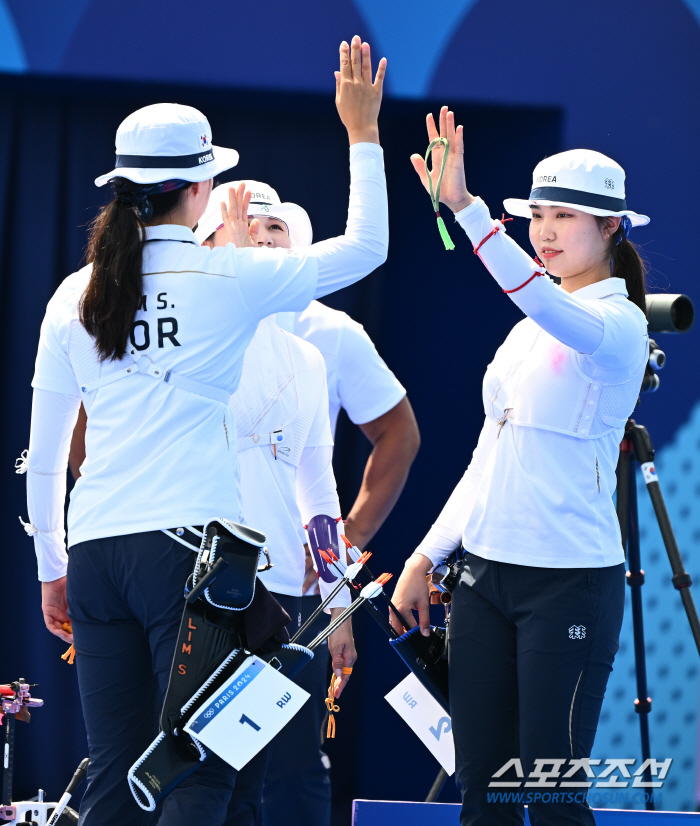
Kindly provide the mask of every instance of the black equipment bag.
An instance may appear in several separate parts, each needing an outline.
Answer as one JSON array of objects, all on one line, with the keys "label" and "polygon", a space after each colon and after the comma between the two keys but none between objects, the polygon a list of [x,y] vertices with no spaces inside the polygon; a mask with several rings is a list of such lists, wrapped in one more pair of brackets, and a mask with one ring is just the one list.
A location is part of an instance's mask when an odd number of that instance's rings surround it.
[{"label": "black equipment bag", "polygon": [[212,520],[206,527],[194,574],[185,591],[186,599],[161,717],[161,732],[129,770],[128,781],[138,805],[146,811],[153,811],[157,803],[192,773],[207,756],[205,747],[182,729],[192,715],[207,699],[215,694],[252,652],[287,676],[294,676],[314,655],[301,645],[291,645],[286,627],[291,618],[255,575],[264,535],[252,529],[222,520]]},{"label": "black equipment bag", "polygon": [[432,626],[428,637],[421,635],[418,625],[396,639],[389,640],[389,643],[422,684],[444,709],[449,715],[448,662],[446,656],[446,628]]}]

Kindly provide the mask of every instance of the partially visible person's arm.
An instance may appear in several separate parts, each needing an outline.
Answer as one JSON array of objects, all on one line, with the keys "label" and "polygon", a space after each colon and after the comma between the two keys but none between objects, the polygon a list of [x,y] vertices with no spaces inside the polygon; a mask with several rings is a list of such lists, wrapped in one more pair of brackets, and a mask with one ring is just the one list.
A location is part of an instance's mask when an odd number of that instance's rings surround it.
[{"label": "partially visible person's arm", "polygon": [[[382,148],[379,144],[378,118],[382,97],[387,60],[381,59],[373,82],[370,46],[355,36],[350,44],[343,42],[340,48],[340,71],[336,72],[336,105],[340,118],[347,130],[350,147],[350,193],[346,231],[343,235],[320,242],[303,249],[275,250],[244,250],[236,251],[246,255],[233,266],[249,306],[262,318],[273,313],[304,309],[313,298],[319,298],[356,282],[385,262],[388,249],[388,207]],[[239,278],[245,263],[252,259],[257,263],[252,278]],[[212,252],[225,258],[235,253],[225,247]],[[309,151],[313,152],[314,135],[309,134]],[[243,201],[235,209],[240,216]],[[236,201],[234,197],[229,203],[232,210]],[[233,230],[228,237],[235,243]]]},{"label": "partially visible person's arm", "polygon": [[[428,635],[430,625],[428,584],[425,577],[430,570],[460,546],[463,531],[473,508],[487,461],[497,442],[499,431],[499,424],[486,417],[475,451],[468,468],[454,490],[430,531],[407,561],[394,591],[393,600],[399,612],[415,627],[412,611],[418,612],[421,634]],[[390,620],[398,634],[404,631],[395,615],[391,613]]]},{"label": "partially visible person's arm", "polygon": [[[340,517],[340,508],[332,466],[332,445],[304,447],[297,473],[297,502],[303,520],[305,524],[321,513],[334,519]],[[350,603],[349,589],[345,586],[333,600],[329,607],[347,607]],[[321,596],[325,599],[335,586],[335,583],[328,583],[319,578]]]},{"label": "partially visible person's arm", "polygon": [[350,170],[351,182],[347,226],[343,235],[313,244],[307,251],[307,256],[318,261],[318,278],[314,298],[320,298],[343,287],[356,282],[385,262],[388,254],[388,206],[382,147],[376,144],[364,142],[350,146]]},{"label": "partially visible person's arm", "polygon": [[66,596],[67,554],[65,544],[65,524],[64,515],[68,459],[72,436],[81,402],[79,389],[68,355],[68,343],[71,314],[70,310],[77,291],[83,292],[86,272],[81,271],[66,278],[50,301],[42,325],[32,385],[34,389],[30,438],[27,462],[27,501],[29,520],[26,530],[33,537],[38,566],[38,577],[42,584],[42,608],[45,624],[50,632],[71,643],[73,637],[62,630],[62,623],[68,622]]},{"label": "partially visible person's arm", "polygon": [[[332,468],[332,446],[327,446],[305,447],[297,474],[297,499],[303,519],[307,522],[316,514],[325,514],[331,516],[340,511]],[[334,673],[340,680],[334,695],[339,697],[350,678],[349,674],[343,672],[343,668],[352,668],[357,658],[352,629],[352,621],[348,619],[328,637],[328,645]],[[338,617],[350,602],[349,590],[346,585],[332,601],[331,621]],[[333,586],[319,579],[322,599],[329,594]],[[327,417],[327,395],[323,395],[324,412]]]},{"label": "partially visible person's arm", "polygon": [[78,397],[34,389],[30,443],[27,461],[27,493],[29,520],[28,531],[33,536],[38,565],[39,578],[42,582],[42,609],[47,630],[68,642],[72,642],[72,636],[64,632],[60,626],[68,620],[65,592],[66,584],[67,556],[65,546],[64,509],[66,490],[66,470],[71,439],[80,404]]},{"label": "partially visible person's arm", "polygon": [[[611,360],[615,367],[622,358],[623,364],[636,364],[645,353],[646,343],[639,334],[639,327],[628,313],[611,308],[604,317],[599,306],[576,297],[557,287],[545,274],[545,268],[537,263],[508,236],[502,223],[493,221],[482,199],[473,197],[467,190],[464,169],[464,146],[462,125],[455,128],[454,113],[442,106],[439,122],[439,135],[449,140],[449,148],[442,182],[440,200],[452,210],[458,223],[462,226],[482,261],[498,283],[516,305],[543,329],[566,346],[584,355],[595,355],[603,342],[607,327],[607,338],[614,341],[599,354],[604,362],[610,362],[609,349],[616,353],[618,361]],[[411,161],[427,190],[429,174],[435,181],[441,167],[444,149],[436,146],[432,154],[432,171],[428,172],[423,157],[413,154]],[[430,142],[439,136],[432,114],[427,117],[428,137]]]},{"label": "partially visible person's arm", "polygon": [[76,424],[73,433],[69,451],[68,462],[69,468],[75,482],[81,475],[80,469],[85,459],[86,454],[85,445],[85,436],[87,421],[87,416],[84,406],[81,404]]},{"label": "partially visible person's arm", "polygon": [[360,548],[364,548],[380,528],[395,504],[406,482],[410,468],[420,446],[420,436],[415,417],[408,399],[405,395],[395,407],[372,421],[359,425],[362,431],[372,444],[373,449],[366,465],[361,488],[348,516],[345,528],[347,537]]}]

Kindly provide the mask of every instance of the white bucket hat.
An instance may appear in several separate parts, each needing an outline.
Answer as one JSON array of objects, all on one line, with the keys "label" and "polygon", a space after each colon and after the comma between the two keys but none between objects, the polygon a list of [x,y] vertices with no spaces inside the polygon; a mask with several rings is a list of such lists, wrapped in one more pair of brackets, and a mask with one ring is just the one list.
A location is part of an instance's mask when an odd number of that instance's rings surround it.
[{"label": "white bucket hat", "polygon": [[632,226],[648,225],[650,218],[627,209],[625,197],[625,172],[615,161],[600,153],[592,150],[576,149],[556,154],[541,161],[534,170],[532,190],[529,199],[506,199],[503,203],[507,212],[513,215],[531,218],[530,205],[555,206],[568,206],[595,216],[609,216],[628,217]]},{"label": "white bucket hat", "polygon": [[311,222],[305,210],[296,204],[289,202],[281,202],[277,192],[267,184],[253,180],[246,180],[227,183],[216,187],[212,192],[206,209],[194,233],[200,245],[213,233],[223,225],[221,213],[221,200],[228,204],[228,190],[243,182],[251,193],[251,199],[248,211],[248,217],[274,217],[287,225],[292,247],[310,246],[313,237]]},{"label": "white bucket hat", "polygon": [[102,186],[117,177],[123,177],[137,184],[153,184],[175,179],[191,182],[206,181],[238,164],[239,156],[235,150],[212,145],[212,135],[210,126],[205,116],[195,108],[177,104],[162,103],[148,106],[138,110],[127,117],[118,128],[116,136],[116,165],[113,171],[96,179],[94,184]]}]

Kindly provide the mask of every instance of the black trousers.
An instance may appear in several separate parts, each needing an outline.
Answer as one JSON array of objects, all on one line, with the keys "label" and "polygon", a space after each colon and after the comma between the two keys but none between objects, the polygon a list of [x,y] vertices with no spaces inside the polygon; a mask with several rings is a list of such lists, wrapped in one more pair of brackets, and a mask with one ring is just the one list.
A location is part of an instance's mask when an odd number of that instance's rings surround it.
[{"label": "black trousers", "polygon": [[88,738],[90,762],[86,791],[80,808],[80,826],[112,826],[156,824],[160,826],[185,826],[193,823],[222,824],[228,812],[235,812],[237,825],[253,824],[258,814],[267,762],[267,748],[260,752],[246,767],[246,775],[238,783],[235,769],[213,754],[162,802],[162,806],[152,814],[143,812],[135,803],[126,780],[128,769],[150,744],[159,730],[158,717],[167,686],[184,600],[184,585],[194,565],[194,553],[159,531],[86,541],[70,548],[67,583],[68,608],[73,627],[79,685]]},{"label": "black trousers", "polygon": [[[617,649],[624,608],[624,564],[605,568],[548,569],[494,562],[466,553],[453,597],[449,636],[450,705],[456,753],[456,781],[462,795],[461,826],[522,826],[525,809],[514,793],[533,793],[527,809],[532,826],[596,823],[593,814],[585,801],[585,789],[559,787],[560,778],[571,768],[570,759],[590,757],[605,690]],[[551,782],[528,777],[539,760],[560,760],[557,787],[525,787],[526,782]],[[492,776],[513,759],[519,760],[525,777],[518,778],[516,764],[498,779]],[[502,781],[521,782],[518,788],[489,787],[489,783]],[[583,768],[566,781],[586,781]],[[549,762],[537,774],[553,770]]]}]

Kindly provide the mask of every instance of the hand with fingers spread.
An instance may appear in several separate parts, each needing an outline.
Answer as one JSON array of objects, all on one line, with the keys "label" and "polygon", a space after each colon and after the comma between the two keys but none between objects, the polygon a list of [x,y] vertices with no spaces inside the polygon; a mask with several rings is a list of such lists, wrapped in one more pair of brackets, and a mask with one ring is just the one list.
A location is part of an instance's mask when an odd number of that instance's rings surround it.
[{"label": "hand with fingers spread", "polygon": [[[392,595],[392,601],[401,615],[411,624],[411,628],[415,627],[416,623],[413,619],[413,611],[417,611],[421,633],[425,636],[430,634],[429,591],[426,576],[432,567],[432,562],[426,557],[421,554],[413,554],[406,562],[403,570]],[[397,633],[402,634],[410,628],[404,629],[392,610],[390,614],[390,621],[392,626]]]},{"label": "hand with fingers spread", "polygon": [[370,48],[369,44],[361,42],[360,37],[354,36],[349,46],[344,40],[340,47],[340,71],[335,72],[336,84],[336,104],[339,115],[348,132],[350,143],[369,142],[379,144],[378,123],[378,114],[380,108],[387,62],[385,58],[381,58],[374,83],[372,79],[372,70]]},{"label": "hand with fingers spread", "polygon": [[225,202],[221,202],[222,217],[227,243],[232,243],[237,247],[256,247],[253,234],[257,235],[257,230],[259,223],[258,218],[248,225],[248,208],[252,193],[246,187],[244,183],[240,183],[238,187],[230,187],[229,192],[229,201],[228,208]]},{"label": "hand with fingers spread", "polygon": [[[461,125],[455,128],[454,114],[444,105],[440,112],[439,123],[440,129],[438,133],[432,113],[427,115],[427,128],[429,143],[439,137],[447,138],[449,145],[448,155],[441,184],[440,201],[456,213],[467,207],[474,201],[474,197],[469,193],[466,186],[464,166],[464,150],[463,129]],[[425,188],[429,191],[428,177],[430,173],[434,189],[436,188],[445,149],[439,145],[433,148],[431,155],[432,169],[428,172],[423,155],[413,154],[410,159]]]}]

